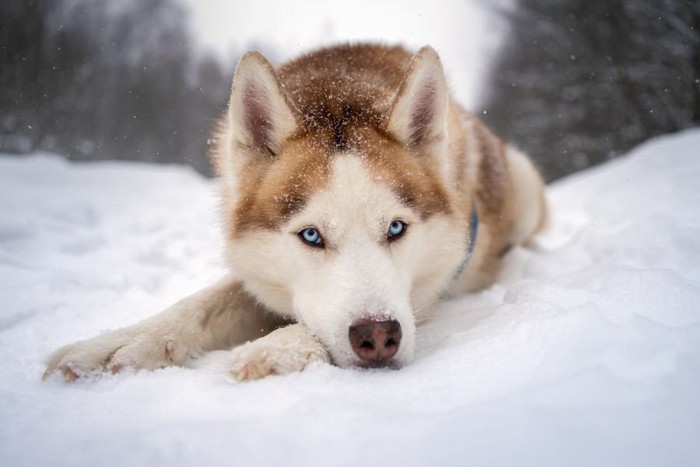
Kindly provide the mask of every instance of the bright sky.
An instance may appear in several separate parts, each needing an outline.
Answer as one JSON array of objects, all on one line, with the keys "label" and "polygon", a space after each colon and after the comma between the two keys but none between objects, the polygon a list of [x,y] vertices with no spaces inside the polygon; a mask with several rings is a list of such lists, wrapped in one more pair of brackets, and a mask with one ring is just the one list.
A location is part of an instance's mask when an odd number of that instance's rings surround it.
[{"label": "bright sky", "polygon": [[193,23],[195,32],[205,46],[214,47],[221,55],[235,54],[252,47],[260,49],[264,53],[267,47],[280,56],[270,58],[285,60],[318,46],[347,41],[370,40],[392,43],[399,42],[413,48],[426,44],[432,45],[440,54],[453,90],[461,102],[473,110],[478,100],[478,87],[491,55],[499,44],[503,25],[496,15],[487,13],[490,2],[475,0],[359,0],[353,1],[324,0],[251,0],[243,1],[205,0],[184,0],[194,11]]}]

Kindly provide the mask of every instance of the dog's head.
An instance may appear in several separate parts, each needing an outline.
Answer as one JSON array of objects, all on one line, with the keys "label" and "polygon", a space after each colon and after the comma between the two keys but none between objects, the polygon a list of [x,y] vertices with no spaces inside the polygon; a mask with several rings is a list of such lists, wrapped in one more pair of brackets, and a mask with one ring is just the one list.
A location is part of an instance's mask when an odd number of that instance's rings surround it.
[{"label": "dog's head", "polygon": [[454,212],[454,196],[445,179],[449,162],[446,130],[449,101],[440,60],[431,48],[423,48],[411,58],[399,49],[389,49],[395,67],[376,83],[359,81],[350,73],[341,72],[346,62],[340,57],[294,62],[278,74],[260,54],[251,51],[242,58],[236,70],[229,111],[216,156],[224,188],[224,210],[229,238],[229,259],[234,272],[257,299],[271,309],[303,323],[327,348],[338,366],[400,366],[412,358],[415,345],[415,324],[423,309],[430,305],[458,268],[465,252],[466,226]]}]

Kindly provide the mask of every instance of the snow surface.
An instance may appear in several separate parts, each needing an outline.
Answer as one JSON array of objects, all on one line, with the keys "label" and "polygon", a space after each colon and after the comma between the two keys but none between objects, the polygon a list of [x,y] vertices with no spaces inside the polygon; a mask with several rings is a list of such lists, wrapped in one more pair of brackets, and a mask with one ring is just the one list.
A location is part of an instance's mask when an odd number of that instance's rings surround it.
[{"label": "snow surface", "polygon": [[42,383],[42,359],[57,346],[138,321],[222,275],[213,183],[184,168],[125,163],[74,164],[48,155],[0,158],[0,452],[1,466],[411,465],[581,465],[700,465],[700,129],[651,140],[624,158],[558,182],[549,188],[553,222],[537,250],[513,250],[498,284],[482,293],[447,300],[437,317],[420,331],[418,360],[399,371],[360,371],[317,365],[301,373],[249,383],[234,383],[211,366],[196,369],[170,368],[153,372],[126,373],[67,385],[56,378]]}]

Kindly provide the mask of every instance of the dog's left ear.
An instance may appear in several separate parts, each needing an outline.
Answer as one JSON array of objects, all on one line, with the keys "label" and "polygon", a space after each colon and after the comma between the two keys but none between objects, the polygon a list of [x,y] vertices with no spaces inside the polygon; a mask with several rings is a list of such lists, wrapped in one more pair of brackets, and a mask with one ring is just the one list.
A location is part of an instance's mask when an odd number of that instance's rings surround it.
[{"label": "dog's left ear", "polygon": [[442,66],[436,51],[428,46],[424,46],[413,57],[406,75],[395,98],[388,122],[388,130],[406,146],[415,146],[432,142],[444,135],[448,109],[448,93]]}]

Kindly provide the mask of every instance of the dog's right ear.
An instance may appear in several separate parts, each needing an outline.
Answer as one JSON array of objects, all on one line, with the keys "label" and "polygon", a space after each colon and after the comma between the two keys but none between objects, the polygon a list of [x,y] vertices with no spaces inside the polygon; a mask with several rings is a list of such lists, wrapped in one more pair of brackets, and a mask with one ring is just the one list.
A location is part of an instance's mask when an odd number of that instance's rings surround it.
[{"label": "dog's right ear", "polygon": [[272,66],[260,53],[252,51],[245,54],[238,63],[234,77],[228,115],[235,144],[272,155],[278,154],[282,144],[296,129],[296,122],[289,103]]}]

